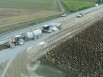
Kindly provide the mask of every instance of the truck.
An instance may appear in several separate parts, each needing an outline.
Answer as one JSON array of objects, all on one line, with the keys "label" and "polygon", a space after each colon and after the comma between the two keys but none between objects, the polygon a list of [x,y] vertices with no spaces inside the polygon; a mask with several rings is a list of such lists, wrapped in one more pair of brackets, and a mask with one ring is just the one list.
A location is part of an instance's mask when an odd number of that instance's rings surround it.
[{"label": "truck", "polygon": [[32,31],[35,39],[37,38],[37,39],[42,36],[42,30],[41,29],[37,29]]},{"label": "truck", "polygon": [[94,6],[97,7],[100,5],[96,3]]},{"label": "truck", "polygon": [[66,12],[65,14],[62,14],[61,17],[66,17],[67,16]]},{"label": "truck", "polygon": [[60,23],[49,23],[49,25],[51,25],[53,27],[57,27],[59,30],[62,29],[62,24]]},{"label": "truck", "polygon": [[9,39],[2,42],[0,42],[0,46],[2,44],[4,44],[8,47],[13,48],[17,45],[23,45],[26,41],[38,39],[40,37],[41,37],[44,32],[49,32],[50,33],[58,30],[62,28],[61,23],[48,23],[50,24],[43,25],[42,29],[38,29],[30,30],[26,32],[18,34],[10,38]]},{"label": "truck", "polygon": [[40,29],[34,29],[36,30],[29,31],[24,34],[22,35],[24,35],[24,39],[27,41],[30,40],[34,40],[40,37],[41,35],[42,37],[42,30]]},{"label": "truck", "polygon": [[43,31],[43,33],[47,32],[50,33],[58,30],[62,28],[61,24],[59,23],[48,23],[50,24],[43,25],[42,33]]}]

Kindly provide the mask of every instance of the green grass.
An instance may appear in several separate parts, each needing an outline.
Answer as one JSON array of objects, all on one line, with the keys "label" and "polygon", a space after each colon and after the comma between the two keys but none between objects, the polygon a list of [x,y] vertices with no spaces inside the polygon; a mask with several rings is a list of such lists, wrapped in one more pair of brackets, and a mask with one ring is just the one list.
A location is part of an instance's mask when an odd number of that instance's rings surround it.
[{"label": "green grass", "polygon": [[[36,23],[43,22],[41,21],[46,21],[48,19],[55,18],[53,17],[55,16],[51,17],[52,15],[56,15],[58,16],[57,14],[61,12],[61,10],[56,0],[0,0],[0,26],[11,24],[12,25],[6,26],[8,27],[3,27],[3,30],[1,27],[0,32],[0,33],[5,32],[11,30],[13,30],[22,28],[26,27],[31,24]],[[17,24],[13,25],[12,23],[18,23],[23,21],[24,23]],[[28,21],[26,20],[30,20],[32,21],[26,22],[24,21]],[[33,20],[31,20],[32,18]],[[50,18],[49,17],[50,15]]]},{"label": "green grass", "polygon": [[68,7],[69,10],[73,11],[77,11],[81,9],[87,8],[93,6],[96,2],[96,0],[63,0],[64,4]]},{"label": "green grass", "polygon": [[51,10],[56,10],[57,8],[57,4],[55,0],[0,0],[0,8],[7,8],[20,9],[27,9],[40,10],[46,10],[44,9],[48,10],[46,9]]}]

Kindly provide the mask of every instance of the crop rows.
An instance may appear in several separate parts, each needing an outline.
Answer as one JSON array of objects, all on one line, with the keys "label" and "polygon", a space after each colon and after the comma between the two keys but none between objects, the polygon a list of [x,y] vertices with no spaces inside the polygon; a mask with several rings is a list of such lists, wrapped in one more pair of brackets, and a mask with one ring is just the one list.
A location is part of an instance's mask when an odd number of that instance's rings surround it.
[{"label": "crop rows", "polygon": [[45,56],[43,56],[42,60],[41,58],[42,63],[48,64],[50,65],[54,65],[60,69],[64,70],[62,71],[70,72],[69,76],[70,75],[72,77],[103,77],[103,20],[99,20],[101,21],[98,21],[91,25],[91,27],[90,27],[73,37],[73,38],[66,41],[62,43],[48,52]]}]

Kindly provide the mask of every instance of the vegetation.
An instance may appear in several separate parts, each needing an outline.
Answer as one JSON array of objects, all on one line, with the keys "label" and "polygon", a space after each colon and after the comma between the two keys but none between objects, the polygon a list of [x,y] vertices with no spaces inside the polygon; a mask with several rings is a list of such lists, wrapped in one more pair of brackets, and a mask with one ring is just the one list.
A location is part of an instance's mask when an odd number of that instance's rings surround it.
[{"label": "vegetation", "polygon": [[101,4],[102,2],[103,4],[103,0],[97,0],[97,3]]},{"label": "vegetation", "polygon": [[64,42],[51,50],[41,59],[42,63],[44,63],[48,65],[53,65],[58,67],[58,69],[61,69],[67,72],[69,72],[70,77],[103,77],[103,20],[100,20],[95,23],[90,27],[78,34],[71,39]]},{"label": "vegetation", "polygon": [[95,4],[97,0],[63,0],[64,3],[68,8],[71,12],[77,11],[83,9],[93,6]]},{"label": "vegetation", "polygon": [[[26,23],[26,27],[28,24],[32,24],[36,22],[36,23],[39,22],[39,21],[36,20],[41,19],[41,18],[43,19],[44,18],[48,16],[56,15],[61,12],[61,10],[60,7],[58,7],[58,4],[56,0],[43,0],[41,1],[41,0],[30,0],[28,1],[28,0],[0,0],[0,34],[1,32],[5,32],[6,30],[5,28],[8,28],[8,30],[7,31],[14,29],[14,30],[17,29],[18,26],[15,25],[19,25],[19,28],[20,28],[20,26],[23,28],[25,27],[25,23]],[[22,22],[23,26],[20,25]],[[7,27],[4,27],[4,26],[7,26]],[[13,26],[16,26],[15,28]],[[8,28],[8,26],[10,27]],[[20,23],[20,24],[17,23]],[[2,30],[4,30],[2,31]],[[45,19],[44,20],[45,20]],[[32,20],[32,21],[31,20]],[[41,21],[41,20],[40,21]],[[29,21],[29,22],[28,21]],[[28,22],[28,23],[27,23]]]},{"label": "vegetation", "polygon": [[41,0],[43,1],[39,0],[0,0],[0,8],[7,8],[20,9],[26,9],[39,10],[48,10],[46,9],[51,10],[55,10],[53,9],[57,10],[57,8],[58,8],[55,0]]}]

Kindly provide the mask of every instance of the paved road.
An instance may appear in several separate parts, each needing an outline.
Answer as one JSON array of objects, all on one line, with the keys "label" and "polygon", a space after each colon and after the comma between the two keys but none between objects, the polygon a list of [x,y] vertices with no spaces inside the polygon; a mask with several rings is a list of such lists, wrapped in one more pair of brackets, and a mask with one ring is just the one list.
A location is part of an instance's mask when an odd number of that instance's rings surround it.
[{"label": "paved road", "polygon": [[59,17],[55,19],[45,22],[35,25],[34,25],[30,27],[19,30],[18,30],[11,32],[3,34],[0,34],[0,44],[4,43],[7,39],[19,33],[22,33],[32,29],[34,28],[38,29],[36,28],[41,28],[42,26],[42,25],[52,22],[59,22],[63,21],[67,19],[73,20],[73,17],[74,19],[77,14],[82,12],[82,13],[86,14],[90,12],[99,8],[102,8],[103,6],[103,5],[99,5],[101,6],[91,8],[81,11],[71,14],[66,17]]},{"label": "paved road", "polygon": [[[68,23],[66,24],[70,23],[76,19],[77,19],[76,16],[77,14],[80,13],[80,12],[77,12],[77,13],[71,14],[66,17],[60,17],[53,20],[52,20],[42,23],[35,25],[32,26],[27,28],[12,32],[4,34],[5,35],[0,35],[0,40],[2,43],[2,40],[6,39],[18,33],[27,31],[33,28],[41,28],[42,26],[42,25],[52,22],[63,22],[61,23],[66,22]],[[53,34],[46,34],[46,35],[41,38],[38,40],[32,42],[32,41],[27,42],[22,46],[18,46],[13,49],[7,49],[0,52],[0,62],[4,61],[8,59],[10,58],[8,57],[12,57],[9,55],[14,55],[22,50],[26,49],[28,47],[34,45],[32,44],[37,44],[38,43],[46,38],[47,38]],[[81,12],[86,13],[89,13],[92,9],[92,11],[98,8],[99,8],[103,7],[103,5],[97,7],[95,7],[82,11]],[[52,33],[54,34],[56,33]]]},{"label": "paved road", "polygon": [[[25,43],[24,45],[15,47],[14,49],[9,49],[11,48],[1,51],[0,54],[0,63],[4,62],[8,60],[10,60],[14,57],[19,53],[26,50],[26,48],[33,46],[35,46],[40,42],[46,39],[47,38],[48,38],[53,35],[54,35],[60,31],[57,31],[57,32],[45,34],[39,39],[35,41],[33,40]],[[76,24],[77,21],[82,20],[84,19],[84,17],[80,19],[76,18],[76,14],[81,13],[79,12],[78,12],[73,14],[66,16],[68,17],[60,17],[56,19],[49,21],[36,25],[34,25],[34,26],[23,29],[16,31],[4,34],[5,35],[0,35],[0,41],[4,40],[4,37],[6,40],[8,36],[8,38],[12,36],[12,35],[16,35],[14,34],[22,31],[28,31],[26,30],[36,27],[34,28],[39,28],[44,24],[46,24],[52,22],[59,22],[63,23],[63,26],[66,26],[62,28],[71,27],[72,27],[72,30],[74,26],[73,27],[74,22]],[[89,13],[91,11],[93,11],[93,12],[91,13],[95,15],[102,12],[103,14],[103,8],[102,10],[103,5],[100,6],[96,7],[95,7],[82,11],[84,13],[88,15],[89,15]],[[98,9],[96,8],[101,8],[97,11],[95,11],[92,10]],[[89,16],[87,17],[85,15],[85,18],[87,21],[89,19],[86,19],[87,18],[89,17],[90,18]],[[79,27],[78,25],[77,28]],[[72,26],[71,25],[72,23]]]},{"label": "paved road", "polygon": [[[47,38],[49,38],[49,36],[50,36],[57,33],[58,32],[60,31],[58,31],[56,32],[48,34],[50,33],[46,34],[44,34],[41,38],[35,41],[33,40],[27,42],[26,41],[24,45],[20,46],[16,46],[16,47],[12,49],[8,48],[10,49],[6,49],[0,52],[0,63],[3,62],[4,62],[9,59],[13,56],[14,56],[20,52],[31,46],[36,46],[37,44],[38,43],[42,41]],[[49,21],[36,25],[32,26],[38,28],[42,26],[44,24],[46,24],[52,22],[61,22],[64,24],[62,25],[66,27],[63,28],[68,27],[72,26],[69,24],[73,24],[77,22],[77,20],[78,20],[80,19],[76,18],[76,14],[77,14],[79,13],[76,13],[69,15],[66,17],[62,17]],[[10,33],[5,34],[5,36],[2,35],[1,37],[3,38],[3,37],[11,35],[12,33],[12,35],[15,33],[11,32],[11,34]],[[29,30],[25,28],[24,30],[19,30],[22,31]],[[83,12],[87,12],[87,10],[83,10],[85,11],[81,11]],[[32,27],[29,27],[30,30]],[[91,8],[92,10],[95,8]],[[99,11],[94,11],[97,12]],[[19,32],[18,30],[17,32]],[[67,25],[68,24],[70,25]]]}]

